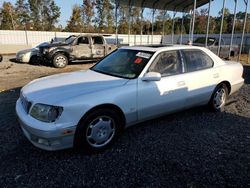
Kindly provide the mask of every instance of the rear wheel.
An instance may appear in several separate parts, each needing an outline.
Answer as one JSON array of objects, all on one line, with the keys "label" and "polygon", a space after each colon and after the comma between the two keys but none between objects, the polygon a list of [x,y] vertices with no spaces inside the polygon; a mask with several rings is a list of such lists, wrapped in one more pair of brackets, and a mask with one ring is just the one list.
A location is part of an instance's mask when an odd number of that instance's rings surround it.
[{"label": "rear wheel", "polygon": [[209,105],[212,110],[216,112],[220,112],[224,111],[224,109],[228,96],[228,89],[226,85],[225,84],[221,84],[219,85],[215,88],[215,89],[213,94],[210,100]]},{"label": "rear wheel", "polygon": [[67,66],[68,62],[68,60],[67,56],[66,56],[63,54],[60,53],[56,54],[53,58],[53,65],[57,68],[63,68]]},{"label": "rear wheel", "polygon": [[116,140],[122,131],[122,127],[120,118],[119,117],[115,111],[108,109],[98,109],[90,114],[80,122],[76,130],[75,137],[75,146],[79,149],[86,152],[91,152],[91,153],[105,150],[107,148]]}]

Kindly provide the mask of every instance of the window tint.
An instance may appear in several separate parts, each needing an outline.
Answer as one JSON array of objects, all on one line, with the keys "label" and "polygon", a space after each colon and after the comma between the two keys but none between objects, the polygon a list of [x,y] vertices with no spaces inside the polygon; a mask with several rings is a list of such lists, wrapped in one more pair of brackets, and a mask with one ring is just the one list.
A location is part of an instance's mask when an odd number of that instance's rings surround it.
[{"label": "window tint", "polygon": [[209,68],[213,66],[213,60],[206,54],[203,51],[199,50],[184,50],[183,52],[185,60],[187,72],[190,72],[203,69]]},{"label": "window tint", "polygon": [[78,44],[89,44],[88,39],[87,37],[82,37],[78,38]]},{"label": "window tint", "polygon": [[153,63],[149,69],[150,72],[157,72],[161,73],[162,76],[166,76],[173,75],[177,74],[182,73],[182,66],[181,59],[180,59],[178,51],[167,51],[169,52],[164,52],[158,55]]},{"label": "window tint", "polygon": [[96,36],[97,37],[92,37],[93,43],[94,44],[103,44],[103,42],[102,37]]}]

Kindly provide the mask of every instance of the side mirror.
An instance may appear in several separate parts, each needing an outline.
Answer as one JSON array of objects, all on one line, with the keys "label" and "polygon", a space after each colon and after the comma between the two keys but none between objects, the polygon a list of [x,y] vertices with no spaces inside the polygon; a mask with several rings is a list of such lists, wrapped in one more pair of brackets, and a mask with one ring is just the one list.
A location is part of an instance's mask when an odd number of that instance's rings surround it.
[{"label": "side mirror", "polygon": [[146,73],[142,78],[142,81],[160,81],[161,79],[161,74],[157,72],[150,72]]}]

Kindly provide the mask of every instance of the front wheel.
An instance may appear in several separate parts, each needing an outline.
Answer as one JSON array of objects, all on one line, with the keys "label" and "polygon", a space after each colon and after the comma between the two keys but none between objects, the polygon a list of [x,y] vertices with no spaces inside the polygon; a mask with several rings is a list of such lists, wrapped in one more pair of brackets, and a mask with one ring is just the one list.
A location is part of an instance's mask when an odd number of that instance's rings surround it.
[{"label": "front wheel", "polygon": [[115,111],[108,109],[100,109],[91,113],[85,118],[80,122],[76,130],[75,137],[75,146],[83,151],[92,153],[95,152],[102,151],[110,146],[115,141],[118,136],[122,131],[122,127],[120,118],[119,117]]},{"label": "front wheel", "polygon": [[56,54],[53,58],[53,65],[57,68],[63,68],[67,66],[68,62],[68,58],[63,54],[59,53],[60,54]]},{"label": "front wheel", "polygon": [[209,103],[210,108],[214,111],[216,112],[220,112],[224,111],[224,109],[228,96],[228,89],[226,85],[225,84],[221,84],[219,85],[215,88],[214,93],[213,93]]}]

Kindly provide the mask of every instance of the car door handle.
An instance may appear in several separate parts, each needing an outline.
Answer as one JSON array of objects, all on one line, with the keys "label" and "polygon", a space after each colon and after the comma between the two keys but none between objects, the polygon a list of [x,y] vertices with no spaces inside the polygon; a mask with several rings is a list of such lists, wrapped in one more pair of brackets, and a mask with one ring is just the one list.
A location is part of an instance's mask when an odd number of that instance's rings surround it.
[{"label": "car door handle", "polygon": [[215,73],[214,75],[213,73],[213,78],[219,78],[219,73]]},{"label": "car door handle", "polygon": [[179,81],[177,84],[178,87],[185,86],[186,85],[185,81]]}]

